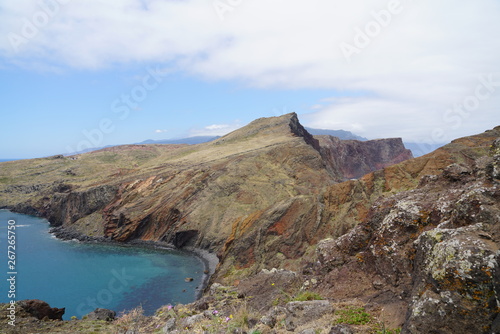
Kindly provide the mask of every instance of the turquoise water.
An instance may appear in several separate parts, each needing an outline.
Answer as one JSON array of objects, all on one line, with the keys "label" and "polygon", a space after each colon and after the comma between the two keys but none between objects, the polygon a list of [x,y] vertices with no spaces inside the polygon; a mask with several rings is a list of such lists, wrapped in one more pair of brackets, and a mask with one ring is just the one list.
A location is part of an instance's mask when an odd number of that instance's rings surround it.
[{"label": "turquoise water", "polygon": [[[115,310],[118,314],[123,311],[129,310],[141,305],[147,315],[153,314],[156,309],[166,304],[189,303],[195,300],[197,288],[201,286],[204,267],[200,259],[188,254],[175,251],[105,245],[85,244],[72,241],[60,241],[48,233],[49,225],[45,219],[13,213],[0,209],[0,269],[8,280],[12,271],[8,266],[8,232],[9,220],[15,220],[15,254],[16,258],[15,269],[15,300],[38,299],[45,301],[53,307],[66,308],[64,319],[69,319],[73,316],[80,318],[98,307]],[[10,302],[8,294],[9,287],[4,278],[0,291],[0,303]],[[185,282],[186,277],[194,278],[193,282]]]}]

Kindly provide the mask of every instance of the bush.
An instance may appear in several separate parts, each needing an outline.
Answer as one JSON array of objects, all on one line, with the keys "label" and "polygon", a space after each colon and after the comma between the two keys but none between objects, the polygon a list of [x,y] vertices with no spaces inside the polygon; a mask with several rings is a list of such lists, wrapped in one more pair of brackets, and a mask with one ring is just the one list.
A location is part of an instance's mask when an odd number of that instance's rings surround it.
[{"label": "bush", "polygon": [[306,301],[319,300],[323,300],[323,298],[318,294],[314,292],[307,291],[303,291],[298,294],[298,295],[294,297],[292,301]]},{"label": "bush", "polygon": [[339,310],[335,313],[339,316],[335,323],[339,324],[362,325],[368,324],[372,319],[371,315],[365,312],[364,308],[353,307],[343,310]]}]

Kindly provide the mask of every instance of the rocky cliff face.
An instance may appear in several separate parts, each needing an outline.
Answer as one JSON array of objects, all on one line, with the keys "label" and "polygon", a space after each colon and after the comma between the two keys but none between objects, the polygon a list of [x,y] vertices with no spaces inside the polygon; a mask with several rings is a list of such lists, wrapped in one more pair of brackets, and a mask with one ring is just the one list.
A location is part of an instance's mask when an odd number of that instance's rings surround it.
[{"label": "rocky cliff face", "polygon": [[330,136],[315,136],[319,141],[322,155],[329,169],[334,173],[340,173],[339,179],[356,179],[373,171],[413,158],[411,151],[405,148],[401,138],[383,139],[367,141],[345,140]]},{"label": "rocky cliff face", "polygon": [[[295,113],[280,117],[258,119],[247,126],[210,143],[195,145],[143,145],[116,147],[72,157],[59,156],[31,161],[7,163],[2,173],[4,182],[0,185],[0,206],[44,216],[55,226],[63,226],[66,230],[123,241],[137,239],[166,242],[178,245],[199,247],[217,252],[221,258],[236,257],[229,262],[238,267],[247,267],[262,261],[268,251],[275,253],[279,249],[286,257],[297,258],[315,240],[323,205],[317,200],[329,184],[376,169],[399,160],[405,149],[400,141],[344,142],[331,137],[319,140],[308,133],[299,122]],[[355,161],[341,158],[355,151],[365,153]],[[283,241],[282,234],[290,235],[291,240]]]},{"label": "rocky cliff face", "polygon": [[[230,285],[241,283],[242,289],[264,269],[275,267],[295,271],[294,281],[317,282],[307,286],[331,300],[358,300],[378,311],[381,319],[412,333],[439,331],[446,333],[488,332],[496,328],[498,277],[497,263],[499,210],[498,203],[498,185],[500,170],[499,127],[480,135],[460,139],[428,155],[413,160],[398,138],[363,142],[343,141],[327,136],[311,136],[300,124],[295,113],[278,117],[258,120],[213,142],[196,145],[140,145],[116,147],[72,157],[58,157],[3,163],[0,175],[0,206],[49,218],[52,224],[61,226],[67,231],[125,242],[136,239],[171,243],[179,247],[197,247],[215,252],[221,261],[211,280]],[[455,319],[444,327],[445,319]]]},{"label": "rocky cliff face", "polygon": [[[500,187],[497,169],[500,150],[500,127],[484,134],[455,141],[430,155],[376,172],[348,185],[331,187],[329,195],[349,192],[355,196],[330,202],[333,209],[332,219],[338,221],[342,214],[342,206],[356,207],[355,202],[364,200],[372,202],[370,208],[347,213],[345,216],[362,222],[341,237],[322,240],[317,246],[317,274],[322,281],[319,288],[333,298],[361,298],[384,307],[388,320],[403,328],[405,333],[498,333],[500,324],[498,295],[500,291],[499,270]],[[352,285],[353,276],[359,284]],[[415,178],[419,183],[411,185]]]}]

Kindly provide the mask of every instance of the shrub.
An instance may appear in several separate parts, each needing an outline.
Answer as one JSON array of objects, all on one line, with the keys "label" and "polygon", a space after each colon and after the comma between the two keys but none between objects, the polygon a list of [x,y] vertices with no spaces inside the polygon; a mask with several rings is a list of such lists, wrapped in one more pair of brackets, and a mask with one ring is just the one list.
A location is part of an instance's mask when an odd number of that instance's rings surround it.
[{"label": "shrub", "polygon": [[292,301],[306,301],[319,300],[323,300],[323,299],[318,293],[307,291],[303,291],[298,294],[298,295],[294,297]]},{"label": "shrub", "polygon": [[335,313],[339,316],[335,323],[340,324],[363,325],[368,324],[372,319],[371,315],[365,312],[364,308],[360,307],[351,307],[344,310],[339,310]]}]

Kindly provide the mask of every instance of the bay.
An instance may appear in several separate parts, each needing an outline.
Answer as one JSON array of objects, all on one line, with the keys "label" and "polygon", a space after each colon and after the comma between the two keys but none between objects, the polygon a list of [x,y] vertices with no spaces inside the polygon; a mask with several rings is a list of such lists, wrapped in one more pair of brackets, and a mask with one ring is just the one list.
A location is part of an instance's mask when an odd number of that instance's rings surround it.
[{"label": "bay", "polygon": [[[15,271],[15,300],[32,299],[39,299],[49,303],[52,307],[67,308],[63,319],[67,320],[74,316],[79,318],[99,307],[114,310],[119,314],[142,305],[145,315],[152,315],[159,307],[169,304],[186,304],[194,301],[203,279],[204,263],[197,257],[180,251],[143,248],[101,244],[90,244],[58,240],[48,233],[49,225],[47,221],[40,218],[18,214],[5,210],[0,210],[0,269],[5,278],[3,283],[11,276],[9,272]],[[15,221],[15,269],[8,268],[7,238],[9,222]],[[11,301],[8,295],[9,285],[2,283],[0,293],[0,302],[5,303]],[[192,282],[185,282],[186,277],[194,278]]]}]

